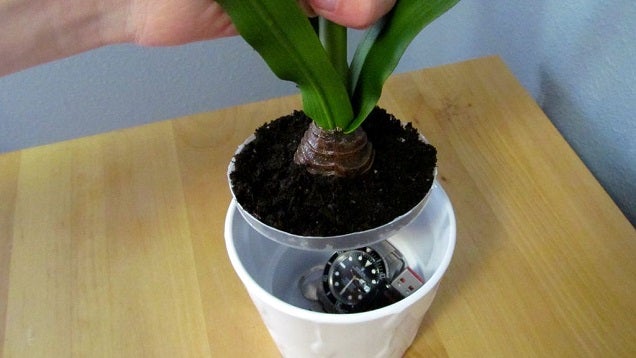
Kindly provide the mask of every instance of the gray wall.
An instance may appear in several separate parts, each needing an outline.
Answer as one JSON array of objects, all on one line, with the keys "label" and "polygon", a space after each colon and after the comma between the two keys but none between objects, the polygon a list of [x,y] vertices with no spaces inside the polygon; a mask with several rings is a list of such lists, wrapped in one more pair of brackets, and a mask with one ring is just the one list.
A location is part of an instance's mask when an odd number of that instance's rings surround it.
[{"label": "gray wall", "polygon": [[[578,0],[491,1],[465,0],[423,32],[408,50],[396,72],[401,72],[493,54],[501,56],[631,220],[636,223],[636,126],[634,119],[636,95],[636,2],[632,0],[610,0],[606,1]],[[141,48],[125,45],[104,48],[0,78],[0,152],[18,149],[263,99],[295,93],[295,86],[274,78],[258,56],[239,37],[172,48]]]}]

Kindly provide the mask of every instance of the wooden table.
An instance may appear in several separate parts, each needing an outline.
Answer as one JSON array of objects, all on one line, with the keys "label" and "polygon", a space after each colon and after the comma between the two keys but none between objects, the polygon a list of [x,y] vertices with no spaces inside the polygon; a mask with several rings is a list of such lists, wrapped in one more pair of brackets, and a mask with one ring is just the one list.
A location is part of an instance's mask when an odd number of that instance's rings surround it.
[{"label": "wooden table", "polygon": [[[299,108],[299,98],[294,96],[227,109],[0,155],[0,343],[5,357],[181,357],[198,356],[235,357],[278,356],[278,352],[226,256],[223,234],[224,217],[230,200],[225,171],[234,149],[261,123]],[[439,179],[454,204],[458,226],[456,253],[434,301],[407,356],[495,357],[546,356],[636,356],[636,231],[499,58],[491,57],[394,76],[387,85],[381,104],[401,119],[413,122],[439,150]]]}]

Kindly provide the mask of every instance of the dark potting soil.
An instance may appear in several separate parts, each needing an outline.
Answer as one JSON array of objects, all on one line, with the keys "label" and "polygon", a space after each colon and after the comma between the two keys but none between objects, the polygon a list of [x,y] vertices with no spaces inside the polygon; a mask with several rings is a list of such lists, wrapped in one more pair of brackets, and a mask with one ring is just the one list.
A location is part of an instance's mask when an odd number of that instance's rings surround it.
[{"label": "dark potting soil", "polygon": [[420,141],[418,131],[409,123],[405,125],[382,109],[376,108],[362,125],[376,152],[373,165],[368,172],[353,178],[342,178],[331,176],[312,175],[303,167],[293,163],[293,156],[303,134],[311,120],[300,111],[281,117],[258,128],[255,133],[256,138],[235,156],[235,170],[230,176],[234,194],[242,207],[264,223],[293,234],[307,236],[331,236],[370,229],[387,223],[408,211],[421,201],[432,185],[434,169],[436,165],[436,148]]}]

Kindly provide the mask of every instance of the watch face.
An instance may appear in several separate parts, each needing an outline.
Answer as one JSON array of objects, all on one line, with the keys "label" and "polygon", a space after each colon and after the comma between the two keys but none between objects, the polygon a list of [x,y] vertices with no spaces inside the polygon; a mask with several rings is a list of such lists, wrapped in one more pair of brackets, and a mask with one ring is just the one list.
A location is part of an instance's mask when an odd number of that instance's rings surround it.
[{"label": "watch face", "polygon": [[384,262],[377,252],[370,248],[365,248],[340,252],[332,256],[325,268],[323,276],[323,287],[327,297],[335,306],[337,310],[348,312],[357,312],[370,305],[380,289],[381,285],[385,284],[386,278],[386,268]]}]

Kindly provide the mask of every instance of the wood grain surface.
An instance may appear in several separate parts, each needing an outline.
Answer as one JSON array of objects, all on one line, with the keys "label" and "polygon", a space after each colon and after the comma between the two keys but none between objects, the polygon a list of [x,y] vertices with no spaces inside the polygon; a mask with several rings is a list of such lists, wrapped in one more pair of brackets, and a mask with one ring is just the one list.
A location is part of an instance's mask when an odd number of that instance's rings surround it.
[{"label": "wood grain surface", "polygon": [[[0,155],[0,355],[7,357],[270,357],[280,356],[226,255],[222,226],[230,199],[225,172],[235,148],[260,124],[300,107],[299,97],[292,96],[159,122],[153,124]],[[636,357],[636,231],[500,59],[491,57],[392,76],[386,87],[380,104],[405,121],[412,121],[439,150],[439,181],[449,195],[457,216],[457,245],[453,261],[407,357],[509,357],[513,356],[546,357]]]}]

